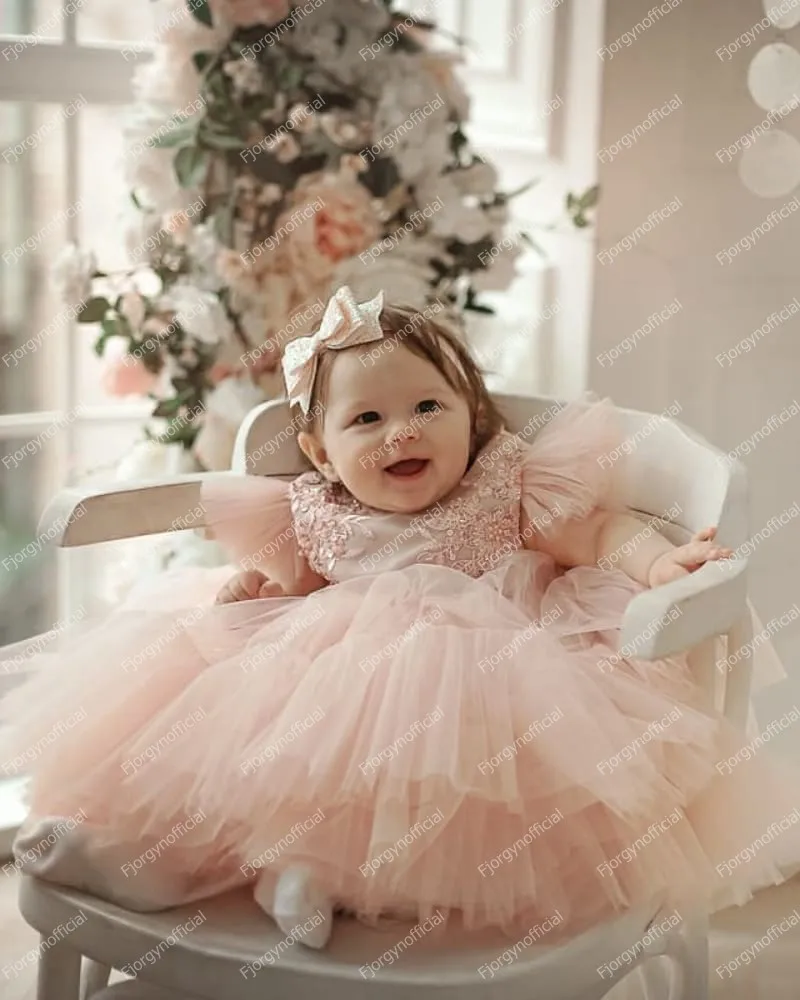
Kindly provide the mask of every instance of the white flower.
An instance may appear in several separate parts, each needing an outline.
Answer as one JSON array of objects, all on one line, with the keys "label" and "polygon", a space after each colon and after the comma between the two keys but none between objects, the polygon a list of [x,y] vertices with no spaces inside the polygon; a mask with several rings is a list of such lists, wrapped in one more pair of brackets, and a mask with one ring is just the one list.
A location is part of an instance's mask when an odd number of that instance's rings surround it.
[{"label": "white flower", "polygon": [[475,271],[471,275],[471,282],[476,291],[485,292],[506,290],[516,278],[516,261],[524,252],[518,244],[513,244],[507,248],[501,248],[499,253],[492,257],[488,268]]},{"label": "white flower", "polygon": [[477,162],[469,167],[452,172],[450,176],[462,195],[472,195],[480,197],[490,195],[495,192],[498,179],[498,174],[496,170],[491,164],[484,162]]},{"label": "white flower", "polygon": [[151,255],[150,247],[158,247],[159,220],[157,215],[132,209],[126,212],[122,220],[123,236],[123,241],[128,258],[137,264],[150,259]]},{"label": "white flower", "polygon": [[464,59],[458,54],[439,51],[428,51],[420,55],[427,70],[435,81],[437,89],[442,95],[455,117],[462,121],[468,120],[470,113],[470,97],[465,88],[456,68],[464,63]]},{"label": "white flower", "polygon": [[492,228],[485,212],[478,207],[465,205],[461,194],[450,174],[430,177],[418,186],[416,194],[418,201],[423,205],[430,204],[439,206],[430,219],[431,230],[434,235],[445,237],[453,237],[465,243],[476,242],[488,236]]},{"label": "white flower", "polygon": [[451,159],[447,126],[449,112],[443,95],[437,91],[434,80],[425,70],[423,61],[419,57],[399,52],[381,63],[381,70],[385,72],[382,92],[375,111],[373,146],[379,147],[383,155],[393,158],[403,180],[413,184],[428,176],[441,174]]},{"label": "white flower", "polygon": [[209,470],[218,471],[229,469],[236,435],[240,424],[251,410],[266,400],[265,393],[247,377],[233,377],[221,381],[207,396],[203,424],[194,444],[194,452]]},{"label": "white flower", "polygon": [[169,113],[153,107],[147,107],[126,122],[123,128],[126,153],[122,163],[126,184],[140,195],[142,201],[152,209],[155,216],[182,206],[181,202],[186,196],[180,187],[174,174],[172,163],[175,151],[171,149],[160,149],[153,144],[165,122],[169,117]]},{"label": "white flower", "polygon": [[384,4],[378,0],[332,0],[316,8],[310,15],[299,20],[291,36],[292,46],[305,55],[310,56],[322,69],[330,72],[345,85],[379,83],[381,78],[375,76],[376,61],[361,56],[360,50],[374,42],[391,24],[391,18]]},{"label": "white flower", "polygon": [[230,322],[217,296],[192,285],[181,283],[173,286],[158,300],[160,308],[174,311],[176,318],[187,334],[204,344],[214,346],[231,335]]},{"label": "white flower", "polygon": [[332,287],[342,284],[350,286],[357,300],[372,298],[380,291],[384,291],[388,303],[396,303],[418,308],[424,307],[431,300],[431,290],[438,276],[430,264],[431,259],[441,256],[441,249],[438,244],[423,237],[410,236],[402,240],[393,247],[369,258],[369,262],[365,263],[357,256],[342,263],[337,269]]},{"label": "white flower", "polygon": [[508,222],[510,218],[510,210],[507,202],[501,202],[484,209],[485,214],[492,227],[493,233],[500,233],[497,238],[499,240],[502,234],[502,230]]},{"label": "white flower", "polygon": [[281,200],[283,196],[283,189],[278,185],[274,183],[266,183],[261,189],[256,199],[258,204],[267,206]]},{"label": "white flower", "polygon": [[117,481],[125,481],[163,478],[174,473],[175,469],[171,465],[174,445],[165,445],[152,441],[139,441],[132,448],[120,461],[115,471],[115,477]]},{"label": "white flower", "polygon": [[92,289],[92,274],[97,271],[97,261],[93,252],[80,250],[76,244],[68,244],[59,255],[52,267],[53,282],[63,301],[69,306],[78,308],[90,297]]},{"label": "white flower", "polygon": [[163,286],[163,281],[155,271],[150,268],[144,268],[136,271],[131,280],[135,290],[140,294],[148,298],[153,298],[161,293]]},{"label": "white flower", "polygon": [[291,134],[283,134],[275,144],[274,149],[275,159],[280,163],[285,164],[290,162],[297,158],[301,150],[299,143]]},{"label": "white flower", "polygon": [[211,416],[216,417],[237,430],[242,421],[253,408],[264,402],[264,395],[261,389],[246,377],[231,377],[223,380],[207,395],[205,419]]},{"label": "white flower", "polygon": [[131,327],[134,331],[138,331],[140,328],[145,316],[145,303],[143,297],[136,292],[128,292],[122,295],[119,310],[122,315],[127,319]]},{"label": "white flower", "polygon": [[243,58],[238,60],[231,60],[224,63],[223,68],[224,72],[233,82],[235,91],[241,95],[249,95],[258,94],[263,91],[263,79],[257,61],[250,59]]},{"label": "white flower", "polygon": [[223,283],[217,271],[217,260],[220,249],[220,245],[213,232],[212,227],[205,222],[192,227],[189,231],[187,238],[187,250],[192,262],[192,281],[199,288],[205,291],[216,292],[223,288]]}]

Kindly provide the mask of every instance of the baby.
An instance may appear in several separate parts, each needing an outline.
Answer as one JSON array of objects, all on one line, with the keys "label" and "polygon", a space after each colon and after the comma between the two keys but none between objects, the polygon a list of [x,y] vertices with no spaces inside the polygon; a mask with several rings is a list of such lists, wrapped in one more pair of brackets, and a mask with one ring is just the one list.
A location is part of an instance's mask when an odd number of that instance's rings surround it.
[{"label": "baby", "polygon": [[[729,758],[740,744],[721,718],[709,712],[682,656],[648,664],[618,654],[619,630],[628,602],[645,588],[669,583],[732,551],[717,543],[713,525],[676,547],[613,502],[616,468],[599,460],[625,440],[613,404],[588,398],[562,408],[530,443],[508,432],[473,359],[453,331],[413,310],[384,306],[382,295],[360,305],[344,287],[329,301],[320,330],[287,346],[283,362],[289,399],[296,409],[299,445],[314,469],[289,482],[252,476],[215,478],[202,491],[209,526],[242,570],[227,581],[199,622],[187,623],[154,595],[152,612],[119,610],[60,652],[57,673],[35,676],[3,705],[13,733],[0,752],[21,754],[33,741],[39,749],[31,775],[36,814],[62,817],[84,809],[83,855],[96,871],[120,846],[165,835],[190,814],[204,817],[175,847],[158,855],[158,875],[133,885],[112,876],[79,883],[138,908],[167,906],[253,881],[255,898],[287,934],[318,917],[302,943],[321,948],[329,938],[335,906],[368,921],[389,913],[423,921],[453,912],[469,927],[555,926],[571,934],[658,895],[715,897],[721,888],[717,863],[793,808],[791,788],[775,781],[761,757],[724,776],[714,767],[721,747]],[[777,846],[723,880],[736,900],[774,871]],[[48,742],[54,719],[80,706],[89,720]],[[76,885],[74,870],[42,861],[35,874]],[[179,740],[161,743],[192,711],[202,720]],[[651,835],[646,849],[615,865],[634,841]],[[124,767],[158,745],[146,768]],[[134,651],[143,662],[135,674],[124,669]],[[799,841],[789,837],[781,849],[798,856]]]},{"label": "baby", "polygon": [[[417,514],[433,507],[454,491],[469,469],[479,447],[503,425],[476,368],[456,337],[443,327],[419,327],[414,312],[396,308],[382,309],[373,302],[363,307],[368,317],[378,312],[385,349],[366,351],[356,334],[353,345],[320,338],[305,366],[319,369],[304,379],[314,384],[307,401],[295,398],[306,428],[298,436],[298,445],[326,481],[341,484],[363,506],[388,513]],[[605,556],[632,547],[632,552],[618,561],[620,569],[650,588],[673,580],[701,567],[705,562],[731,556],[732,550],[715,544],[716,527],[709,527],[696,534],[688,544],[676,547],[654,532],[643,538],[641,521],[629,515],[598,509],[579,523],[564,522],[546,539],[520,519],[520,532],[532,548],[549,554],[564,567],[595,566]],[[326,584],[325,579],[311,573],[293,580],[286,589],[254,569],[236,574],[219,592],[218,603],[290,594],[308,594]],[[453,360],[463,368],[464,374],[452,371]],[[341,290],[340,301],[348,301]]]}]

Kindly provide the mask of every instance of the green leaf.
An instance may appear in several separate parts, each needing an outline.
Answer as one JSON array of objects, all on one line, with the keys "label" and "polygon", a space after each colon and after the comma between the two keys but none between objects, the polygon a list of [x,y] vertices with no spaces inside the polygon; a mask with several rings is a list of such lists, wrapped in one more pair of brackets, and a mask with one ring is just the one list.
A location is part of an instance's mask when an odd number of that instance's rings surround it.
[{"label": "green leaf", "polygon": [[491,315],[495,315],[495,310],[487,305],[479,304],[474,300],[465,303],[463,308],[466,310],[482,314]]},{"label": "green leaf", "polygon": [[577,205],[577,200],[575,196],[572,192],[568,192],[566,196],[566,208],[569,210],[573,208]]},{"label": "green leaf", "polygon": [[580,229],[588,227],[589,223],[585,216],[579,212],[580,213],[576,214],[572,220],[575,227]]},{"label": "green leaf", "polygon": [[107,312],[111,309],[111,305],[105,297],[92,297],[87,300],[82,308],[78,313],[75,320],[80,323],[95,323],[103,320]]},{"label": "green leaf", "polygon": [[465,146],[468,145],[468,138],[460,126],[454,129],[450,136],[450,148],[454,155],[458,156],[459,151]]},{"label": "green leaf", "polygon": [[187,0],[187,4],[188,8],[196,20],[208,27],[213,27],[213,22],[212,14],[208,0]]},{"label": "green leaf", "polygon": [[230,247],[233,242],[233,228],[235,216],[235,199],[231,198],[228,202],[221,205],[215,212],[213,216],[213,225],[214,233],[218,240],[224,245]]},{"label": "green leaf", "polygon": [[122,317],[118,316],[105,317],[101,322],[102,333],[108,337],[113,336],[125,336],[125,330],[121,321]]},{"label": "green leaf", "polygon": [[131,189],[130,194],[130,198],[135,208],[140,211],[144,211],[143,207],[135,191]]},{"label": "green leaf", "polygon": [[594,185],[586,190],[582,196],[578,199],[578,203],[581,209],[587,209],[596,206],[599,200],[599,195],[600,189],[599,185]]},{"label": "green leaf", "polygon": [[152,413],[152,417],[163,418],[170,418],[176,415],[181,405],[180,397],[176,397],[168,400],[161,400],[154,409]]},{"label": "green leaf", "polygon": [[279,74],[278,81],[280,89],[287,91],[294,90],[303,80],[306,73],[306,68],[300,65],[290,64]]},{"label": "green leaf", "polygon": [[[191,118],[189,120],[181,122],[175,129],[169,130],[151,140],[152,147],[161,149],[174,147],[185,144],[190,140],[194,139],[197,128],[197,122]],[[176,121],[174,117],[171,121]],[[162,128],[167,128],[165,124]]]},{"label": "green leaf", "polygon": [[214,53],[207,51],[197,51],[192,56],[192,61],[198,73],[202,74],[205,69],[214,57]]},{"label": "green leaf", "polygon": [[214,149],[225,150],[233,150],[240,151],[246,147],[246,142],[235,134],[208,127],[205,122],[198,131],[197,137],[199,142]]},{"label": "green leaf", "polygon": [[107,333],[103,332],[95,342],[94,347],[95,354],[99,357],[103,356],[106,344],[110,338]]},{"label": "green leaf", "polygon": [[193,187],[204,179],[207,171],[209,155],[207,151],[193,145],[188,145],[180,148],[174,156],[174,166],[175,174],[180,185],[185,188]]},{"label": "green leaf", "polygon": [[533,188],[541,182],[541,178],[536,178],[526,183],[520,187],[512,191],[505,194],[505,200],[509,200],[518,196]]}]

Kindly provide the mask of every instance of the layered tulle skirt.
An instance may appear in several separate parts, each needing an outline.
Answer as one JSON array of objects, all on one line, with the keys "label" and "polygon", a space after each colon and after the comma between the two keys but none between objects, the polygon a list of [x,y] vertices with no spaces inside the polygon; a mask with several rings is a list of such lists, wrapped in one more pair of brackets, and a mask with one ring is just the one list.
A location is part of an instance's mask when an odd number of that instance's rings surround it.
[{"label": "layered tulle skirt", "polygon": [[164,578],[161,594],[135,595],[103,621],[84,623],[31,654],[31,642],[1,651],[7,669],[36,671],[1,704],[7,728],[0,744],[0,769],[30,771],[33,814],[83,817],[98,846],[120,840],[146,847],[170,839],[160,861],[185,873],[194,897],[298,863],[310,864],[336,901],[367,919],[390,912],[419,918],[459,910],[467,926],[545,923],[557,912],[571,932],[662,893],[678,901],[701,895],[717,905],[745,901],[753,888],[781,879],[780,869],[800,857],[800,825],[791,786],[762,752],[742,754],[742,740],[718,718],[708,714],[683,658],[648,663],[616,657],[621,614],[640,587],[623,574],[584,567],[561,574],[544,555],[523,551],[478,581],[450,569],[425,565],[363,577],[299,598],[278,598],[214,607],[213,596],[230,571],[183,571]]}]

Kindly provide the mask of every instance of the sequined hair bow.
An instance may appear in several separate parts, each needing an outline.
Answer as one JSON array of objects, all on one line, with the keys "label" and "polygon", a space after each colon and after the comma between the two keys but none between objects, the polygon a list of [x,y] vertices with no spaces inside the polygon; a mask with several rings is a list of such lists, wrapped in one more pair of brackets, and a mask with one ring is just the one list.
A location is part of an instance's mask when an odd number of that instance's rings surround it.
[{"label": "sequined hair bow", "polygon": [[357,303],[349,287],[343,286],[336,291],[327,304],[319,329],[312,336],[299,338],[289,343],[285,349],[282,362],[288,397],[292,404],[298,403],[303,413],[308,413],[318,368],[319,357],[323,350],[338,350],[383,339],[384,335],[380,325],[380,316],[383,306],[383,293],[362,304]]}]

